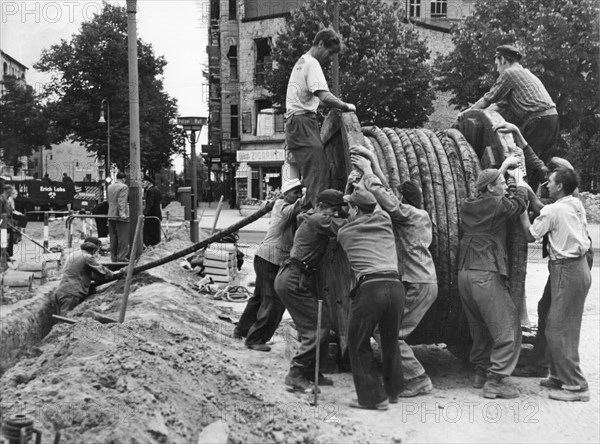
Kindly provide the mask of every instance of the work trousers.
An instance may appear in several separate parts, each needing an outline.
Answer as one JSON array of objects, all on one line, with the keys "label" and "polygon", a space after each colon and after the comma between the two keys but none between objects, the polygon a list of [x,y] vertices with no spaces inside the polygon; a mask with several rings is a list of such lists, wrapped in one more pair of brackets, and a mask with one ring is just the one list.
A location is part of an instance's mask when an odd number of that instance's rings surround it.
[{"label": "work trousers", "polygon": [[246,345],[265,344],[271,339],[278,327],[285,311],[285,307],[275,291],[275,279],[280,267],[258,256],[254,257],[254,267],[256,275],[256,285],[254,295],[260,299],[260,304],[257,311],[256,320],[249,329],[246,338]]},{"label": "work trousers", "polygon": [[[527,120],[520,129],[523,136],[532,149],[543,162],[547,164],[556,151],[555,147],[559,136],[560,131],[558,115],[549,115],[534,118]],[[529,178],[529,184],[533,190],[537,190],[539,182],[533,178]]]},{"label": "work trousers", "polygon": [[327,159],[325,155],[324,147],[320,137],[320,129],[315,113],[308,113],[306,114],[291,116],[286,123],[286,141],[288,149],[293,155],[302,176],[303,183],[306,188],[306,195],[303,208],[317,207],[317,196],[322,191],[329,188],[330,178],[330,173]]},{"label": "work trousers", "polygon": [[330,327],[330,322],[326,304],[322,304],[322,323],[318,326],[318,302],[316,295],[316,287],[315,276],[306,272],[295,264],[287,263],[281,267],[275,280],[275,291],[288,311],[297,329],[300,341],[300,345],[296,354],[292,359],[291,366],[299,368],[303,374],[314,374],[316,358],[317,334],[317,326],[320,332],[320,363],[326,362],[328,354],[328,339]]},{"label": "work trousers", "polygon": [[[388,398],[397,396],[403,390],[403,378],[398,336],[404,305],[405,292],[400,280],[381,280],[377,279],[365,282],[359,286],[352,301],[348,326],[348,350],[358,402],[362,405],[373,405],[381,402]],[[380,377],[370,343],[370,339],[376,326],[379,326],[381,341],[383,384]]]},{"label": "work trousers", "polygon": [[551,287],[551,301],[546,323],[545,331],[551,364],[550,370],[551,374],[561,380],[567,389],[575,390],[588,388],[588,384],[581,370],[578,350],[582,318],[585,300],[591,284],[591,274],[585,256],[581,258],[549,262],[549,267]]},{"label": "work trousers", "polygon": [[124,221],[114,220],[109,220],[109,230],[110,244],[111,262],[127,262],[127,258],[129,250],[129,223]]},{"label": "work trousers", "polygon": [[53,296],[54,310],[57,315],[62,316],[66,313],[74,308],[81,302],[79,297],[74,295],[62,294],[64,293],[59,294],[55,292]]},{"label": "work trousers", "polygon": [[143,241],[144,245],[149,246],[153,246],[159,244],[161,240],[161,221],[155,217],[151,216],[147,216],[144,220],[143,231]]},{"label": "work trousers", "polygon": [[521,344],[521,332],[519,314],[512,300],[506,283],[499,273],[491,271],[475,270],[460,270],[458,276],[458,289],[467,318],[473,343],[470,355],[470,362],[477,368],[499,376],[509,376],[517,365]]},{"label": "work trousers", "polygon": [[402,370],[404,381],[410,380],[425,374],[425,370],[415,356],[410,346],[406,343],[406,339],[414,330],[420,322],[437,297],[438,293],[438,287],[437,283],[412,283],[404,282],[405,296],[404,309],[399,334],[399,342]]}]

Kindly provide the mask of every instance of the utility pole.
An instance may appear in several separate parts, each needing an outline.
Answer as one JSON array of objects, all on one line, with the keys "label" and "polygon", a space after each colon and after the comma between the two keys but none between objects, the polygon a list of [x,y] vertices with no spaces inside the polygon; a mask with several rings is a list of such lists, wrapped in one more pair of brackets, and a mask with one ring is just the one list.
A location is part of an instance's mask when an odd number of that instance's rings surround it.
[{"label": "utility pole", "polygon": [[[339,82],[339,53],[335,53],[333,58],[332,73],[332,78],[333,94],[339,98],[340,91]],[[333,24],[334,30],[339,36],[339,0],[334,0],[334,11]]]},{"label": "utility pole", "polygon": [[[138,68],[137,39],[137,0],[127,0],[128,57],[129,77],[129,103],[130,125],[130,162],[129,166],[130,174],[129,197],[130,213],[129,222],[130,220],[129,238],[132,251],[142,252],[142,237],[139,238],[137,249],[134,244],[136,225],[138,218],[142,214],[141,171],[139,111],[139,91]],[[138,259],[132,257],[131,260]]]}]

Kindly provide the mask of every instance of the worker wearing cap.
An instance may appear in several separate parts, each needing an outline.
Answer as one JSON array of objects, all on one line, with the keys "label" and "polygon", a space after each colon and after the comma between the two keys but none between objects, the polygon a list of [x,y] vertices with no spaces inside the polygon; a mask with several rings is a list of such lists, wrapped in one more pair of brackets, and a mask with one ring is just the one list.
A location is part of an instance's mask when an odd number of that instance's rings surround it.
[{"label": "worker wearing cap", "polygon": [[250,349],[260,351],[270,351],[270,347],[266,343],[271,339],[278,327],[285,310],[285,307],[275,291],[275,279],[281,265],[289,258],[296,228],[296,218],[300,211],[302,191],[303,186],[299,179],[293,179],[283,183],[282,196],[276,200],[272,210],[269,227],[264,239],[258,247],[254,260],[254,267],[256,275],[256,283],[254,295],[248,302],[244,311],[234,331],[234,337],[246,337],[245,345]]},{"label": "worker wearing cap", "polygon": [[474,387],[482,389],[485,398],[515,398],[519,396],[518,388],[508,379],[517,364],[521,343],[521,333],[519,315],[510,295],[507,283],[508,277],[508,261],[506,249],[507,221],[525,211],[528,205],[526,184],[521,180],[516,188],[511,184],[509,195],[505,195],[507,188],[504,173],[508,168],[516,166],[518,160],[511,156],[504,161],[500,169],[486,169],[479,174],[476,185],[480,196],[466,199],[460,210],[462,237],[459,244],[458,271],[458,289],[473,341],[469,360],[475,367]]},{"label": "worker wearing cap", "polygon": [[[350,295],[352,301],[348,323],[348,350],[357,398],[350,406],[356,408],[379,410],[387,410],[389,402],[397,403],[403,384],[401,357],[397,338],[403,311],[405,294],[398,271],[398,260],[395,247],[395,239],[391,218],[386,212],[376,208],[378,203],[373,194],[366,190],[361,182],[354,184],[352,193],[343,197],[349,203],[349,223],[338,230],[337,239],[345,251],[352,269],[357,279],[357,283]],[[382,376],[377,370],[369,339],[378,325],[381,339]]]},{"label": "worker wearing cap", "polygon": [[582,318],[585,300],[591,284],[590,267],[586,257],[591,245],[585,210],[580,200],[572,194],[579,185],[579,178],[576,172],[569,168],[559,167],[550,176],[548,183],[549,196],[555,202],[544,206],[532,225],[527,214],[520,216],[528,241],[541,240],[547,233],[548,239],[551,304],[545,320],[545,335],[550,358],[550,377],[540,381],[541,386],[559,390],[548,394],[551,399],[566,401],[589,401],[590,396],[587,382],[580,367],[580,360],[578,352]]},{"label": "worker wearing cap", "polygon": [[[339,217],[344,204],[343,193],[337,190],[328,189],[321,192],[317,197],[318,207],[312,212],[301,213],[299,217],[299,225],[295,235],[289,258],[284,262],[275,279],[275,290],[294,321],[301,342],[298,351],[292,359],[290,370],[285,379],[285,384],[295,391],[304,392],[310,391],[311,383],[314,379],[316,360],[316,329],[320,328],[320,361],[325,362],[328,352],[329,320],[327,310],[323,306],[322,321],[321,325],[317,325],[318,304],[315,272],[324,255],[330,239],[335,237],[339,228],[348,221]],[[332,381],[319,373],[318,385],[333,385]]]},{"label": "worker wearing cap", "polygon": [[339,35],[333,29],[323,29],[317,33],[309,51],[296,62],[289,79],[286,97],[286,123],[285,127],[287,147],[294,157],[307,189],[304,205],[305,209],[316,206],[318,194],[329,186],[328,181],[327,161],[323,145],[320,136],[320,130],[317,118],[317,110],[320,102],[330,108],[336,108],[344,111],[355,112],[356,108],[353,104],[345,103],[330,92],[321,66],[330,63],[333,55],[340,52],[341,44]]},{"label": "worker wearing cap", "polygon": [[429,248],[432,241],[432,224],[430,216],[422,207],[422,194],[418,185],[413,181],[405,181],[400,188],[402,202],[388,189],[382,184],[382,180],[373,172],[372,163],[376,161],[369,151],[358,146],[351,148],[353,164],[363,173],[362,180],[367,190],[372,193],[381,207],[390,215],[398,243],[399,269],[406,294],[401,326],[399,332],[399,341],[404,388],[399,397],[411,397],[428,393],[433,389],[433,385],[425,370],[412,351],[411,347],[406,343],[406,339],[417,326],[437,297],[438,289],[436,270]]},{"label": "worker wearing cap", "polygon": [[98,238],[88,236],[80,246],[80,251],[74,252],[67,256],[65,264],[62,271],[62,278],[53,296],[55,306],[57,314],[61,315],[77,306],[83,300],[88,297],[90,290],[92,279],[108,279],[121,276],[125,269],[119,270],[119,272],[114,273],[102,265],[97,260],[97,254],[101,244]]},{"label": "worker wearing cap", "polygon": [[540,159],[544,162],[548,161],[552,155],[559,133],[559,121],[556,106],[540,79],[522,66],[519,62],[522,58],[521,52],[512,45],[504,45],[496,47],[495,60],[496,68],[500,75],[489,91],[469,109],[483,109],[495,103],[502,102],[507,103],[510,113],[514,116],[514,123],[519,124],[522,133]]}]

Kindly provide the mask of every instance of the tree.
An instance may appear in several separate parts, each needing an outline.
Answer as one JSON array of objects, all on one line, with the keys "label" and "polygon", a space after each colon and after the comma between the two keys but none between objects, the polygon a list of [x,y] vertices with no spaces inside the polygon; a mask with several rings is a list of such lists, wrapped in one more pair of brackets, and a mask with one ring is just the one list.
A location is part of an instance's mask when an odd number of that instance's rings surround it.
[{"label": "tree", "polygon": [[[99,157],[106,158],[107,148],[106,125],[98,123],[102,99],[108,99],[110,109],[111,163],[116,163],[122,171],[129,162],[129,104],[127,33],[127,16],[125,8],[105,3],[101,12],[88,22],[84,22],[79,33],[72,36],[70,41],[63,41],[44,50],[35,68],[43,72],[52,72],[52,80],[44,89],[49,100],[48,111],[63,136],[82,143]],[[184,133],[174,124],[177,113],[177,102],[163,90],[162,75],[167,62],[162,56],[156,57],[152,46],[138,39],[138,60],[139,80],[141,169],[154,173],[171,164],[171,156],[182,152],[184,145]]]},{"label": "tree", "polygon": [[22,166],[19,161],[19,157],[31,155],[33,151],[43,146],[49,147],[50,140],[49,127],[49,122],[45,115],[44,109],[33,89],[26,85],[22,85],[13,77],[7,76],[5,82],[5,92],[0,98],[0,115],[1,147],[3,154],[3,161],[8,165],[16,169]]},{"label": "tree", "polygon": [[[429,51],[414,27],[402,24],[398,10],[380,0],[374,0],[366,4],[361,0],[339,0],[339,30],[345,48],[340,56],[340,89],[343,100],[357,105],[357,117],[364,124],[376,124],[382,126],[418,126],[425,122],[433,109],[432,102],[434,95],[429,85],[433,78],[428,65]],[[286,27],[277,37],[272,53],[276,67],[268,73],[267,84],[276,101],[284,106],[288,79],[295,63],[311,47],[313,38],[320,29],[331,26],[333,21],[333,0],[309,0],[286,19]],[[323,66],[326,76],[330,77],[330,70]]]},{"label": "tree", "polygon": [[600,9],[597,0],[506,0],[480,1],[475,4],[474,14],[453,30],[454,50],[449,54],[436,60],[436,87],[443,91],[451,91],[454,95],[450,102],[459,109],[463,109],[480,98],[494,83],[498,75],[495,71],[493,56],[496,46],[503,44],[516,44],[525,54],[522,64],[541,79],[557,106],[561,128],[573,133],[565,139],[574,141],[570,148],[562,147],[563,152],[581,172],[584,185],[589,184],[594,174],[600,174],[600,153],[592,142],[600,140],[600,98],[597,92],[600,62],[599,23]]}]

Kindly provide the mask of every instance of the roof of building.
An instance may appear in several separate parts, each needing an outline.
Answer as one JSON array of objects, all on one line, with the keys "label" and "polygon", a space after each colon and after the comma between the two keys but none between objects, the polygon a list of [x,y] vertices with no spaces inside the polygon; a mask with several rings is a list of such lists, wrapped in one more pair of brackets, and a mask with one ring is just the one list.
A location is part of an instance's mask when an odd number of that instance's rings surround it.
[{"label": "roof of building", "polygon": [[13,63],[17,64],[18,65],[24,69],[26,70],[30,69],[28,67],[17,60],[8,54],[4,51],[0,50],[0,55],[1,53],[2,57],[7,59]]}]

